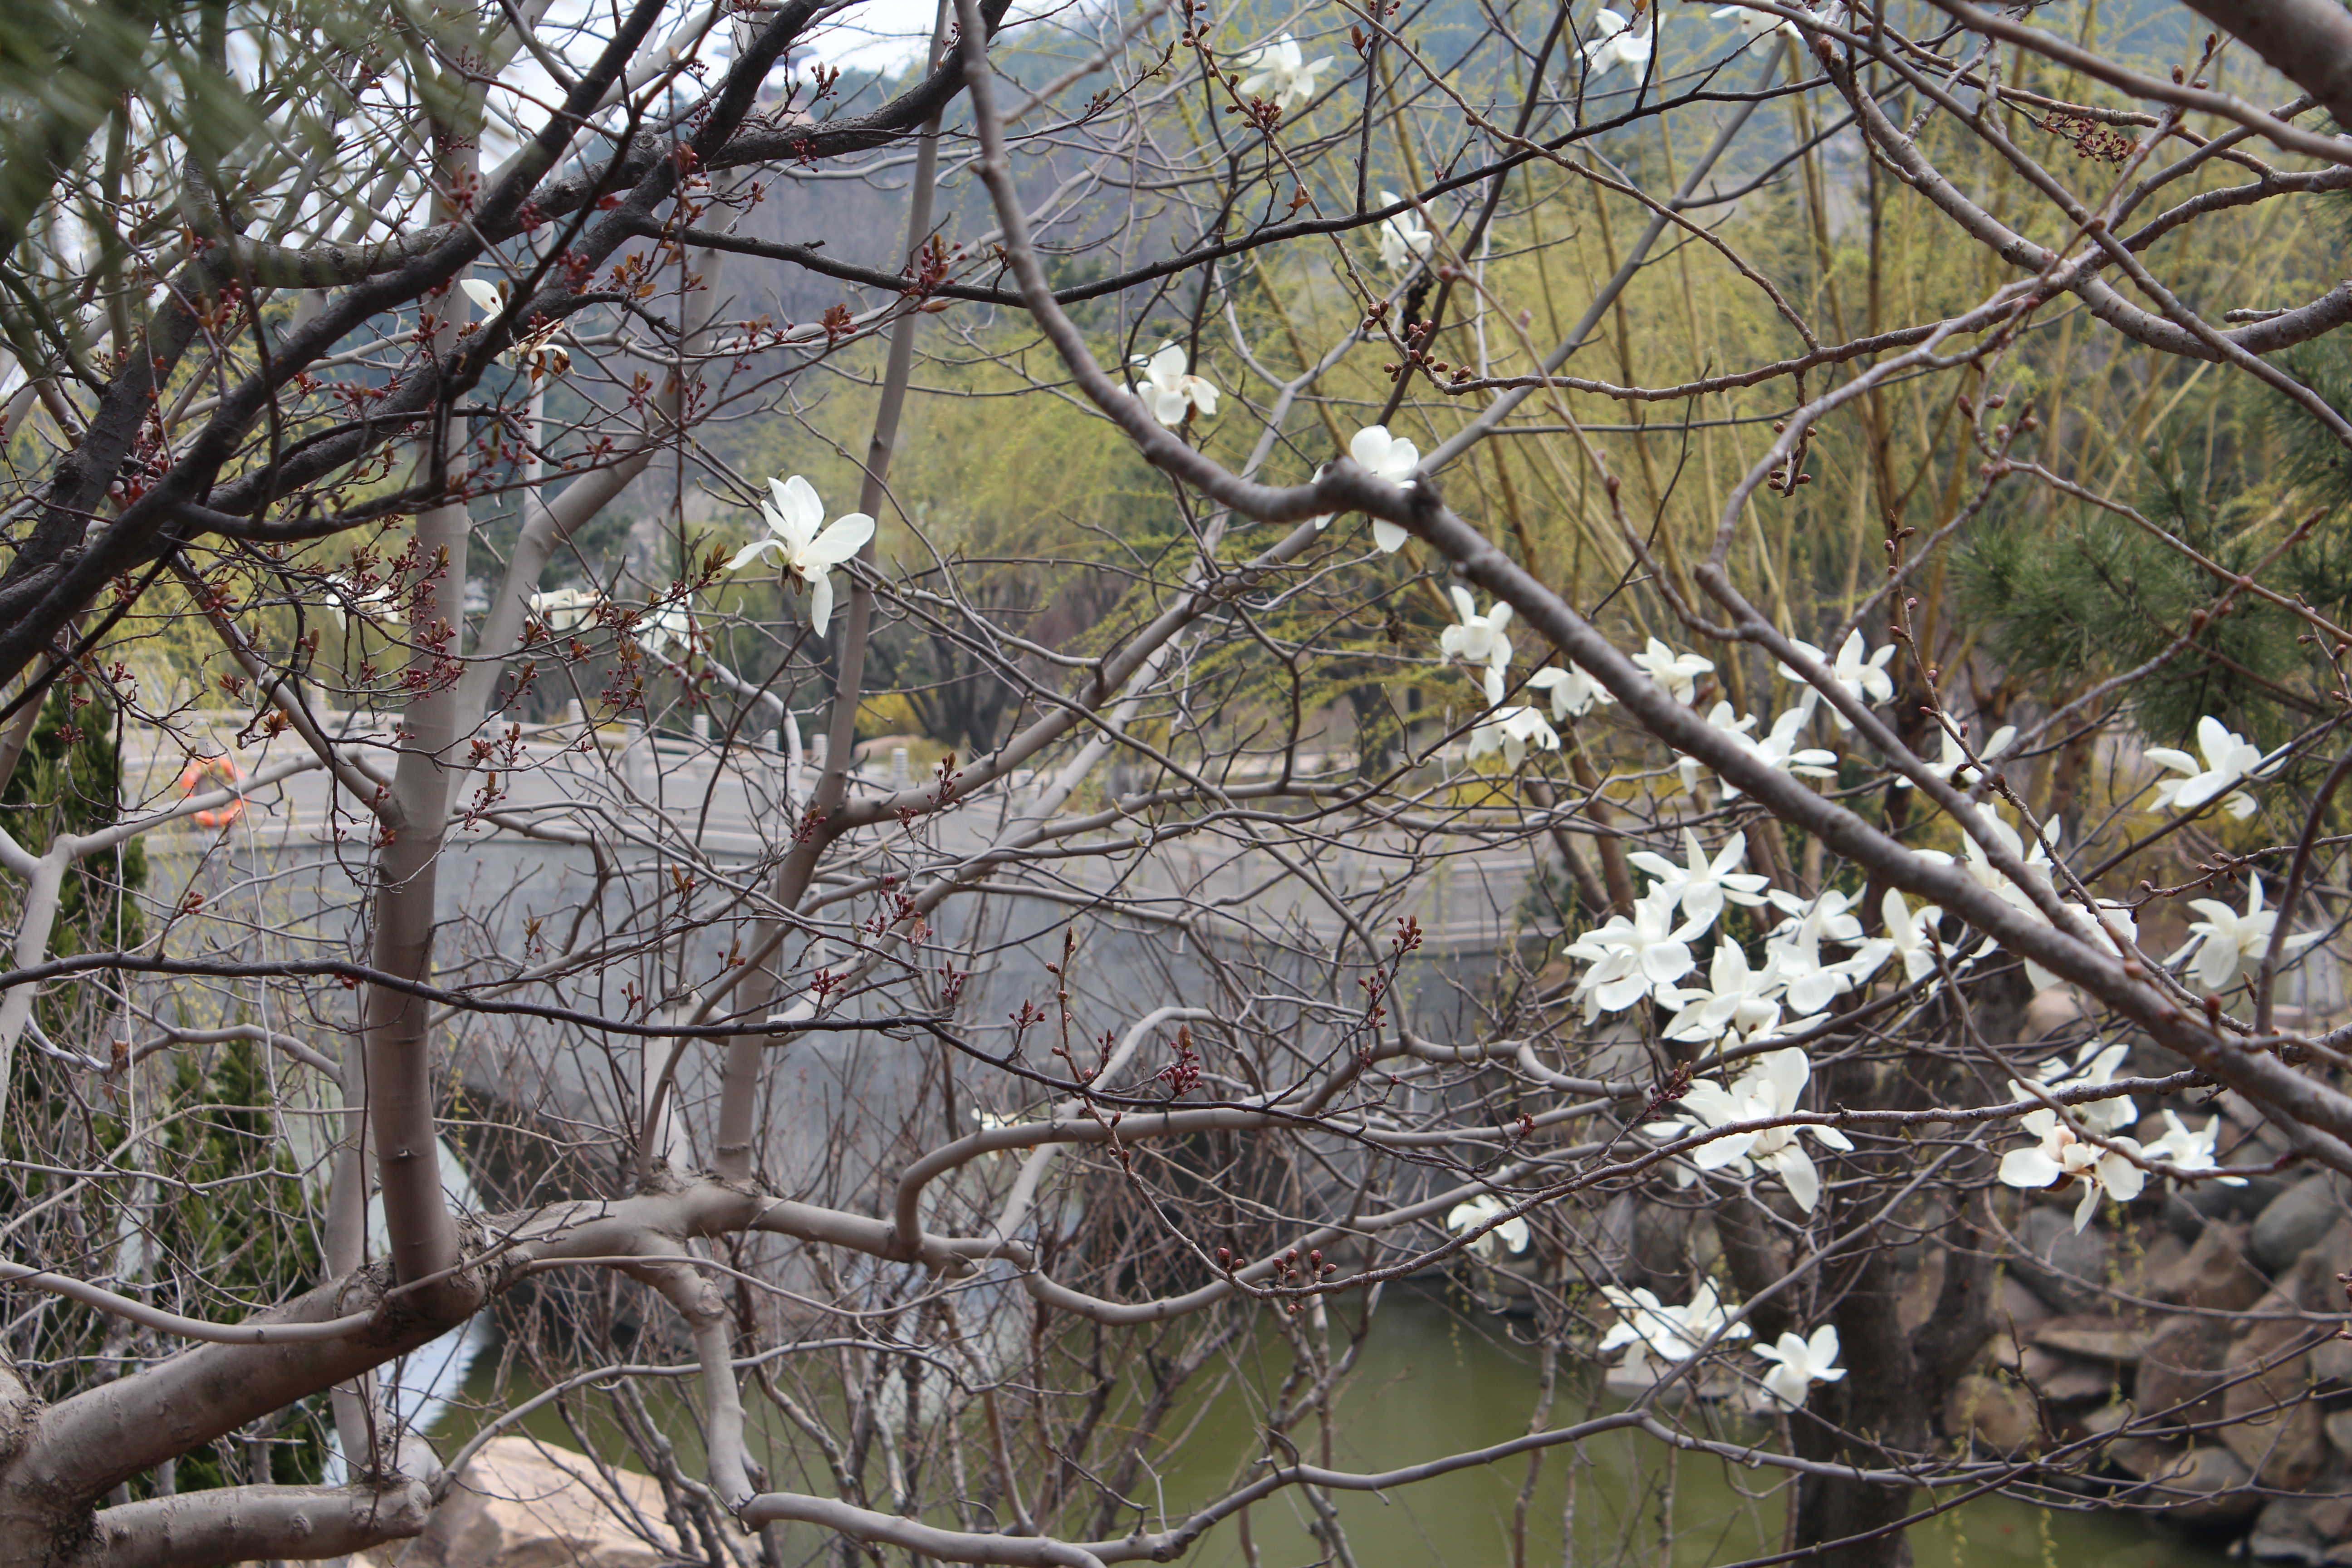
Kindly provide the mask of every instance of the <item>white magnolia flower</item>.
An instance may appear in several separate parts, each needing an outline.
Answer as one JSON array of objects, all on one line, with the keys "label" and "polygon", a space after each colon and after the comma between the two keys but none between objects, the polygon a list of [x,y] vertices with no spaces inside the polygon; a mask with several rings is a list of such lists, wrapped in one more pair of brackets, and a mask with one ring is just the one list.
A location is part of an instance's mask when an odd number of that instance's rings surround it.
[{"label": "white magnolia flower", "polygon": [[1566,668],[1548,667],[1530,676],[1528,684],[1533,689],[1550,691],[1552,714],[1555,721],[1563,722],[1583,716],[1595,705],[1613,705],[1616,700],[1604,687],[1579,666]]},{"label": "white magnolia flower", "polygon": [[1672,889],[1685,916],[1710,926],[1727,900],[1749,907],[1763,905],[1769,879],[1762,875],[1738,871],[1747,854],[1747,842],[1741,835],[1734,833],[1710,862],[1695,831],[1684,828],[1686,859],[1682,865],[1653,851],[1635,851],[1625,857],[1629,862],[1659,880],[1651,890],[1654,894]]},{"label": "white magnolia flower", "polygon": [[1708,14],[1715,18],[1731,18],[1748,37],[1753,38],[1777,32],[1797,37],[1797,29],[1791,22],[1743,5],[1733,5],[1717,7]]},{"label": "white magnolia flower", "polygon": [[1721,1300],[1712,1279],[1701,1283],[1688,1305],[1666,1306],[1650,1290],[1640,1288],[1630,1290],[1610,1286],[1601,1287],[1602,1295],[1621,1316],[1601,1342],[1598,1349],[1602,1352],[1630,1346],[1623,1364],[1631,1369],[1651,1359],[1676,1363],[1688,1361],[1719,1333],[1727,1341],[1749,1338],[1751,1331],[1747,1324],[1730,1322],[1730,1310]]},{"label": "white magnolia flower", "polygon": [[[1798,742],[1799,733],[1812,716],[1812,703],[1809,700],[1782,713],[1767,734],[1753,742],[1750,749],[1767,766],[1797,776],[1824,778],[1836,776],[1836,754],[1824,749],[1801,746]],[[1743,792],[1727,781],[1721,781],[1726,798],[1736,798]]]},{"label": "white magnolia flower", "polygon": [[1287,32],[1251,52],[1242,62],[1242,68],[1254,73],[1238,83],[1238,91],[1244,96],[1268,98],[1286,112],[1311,102],[1316,89],[1315,75],[1331,63],[1328,57],[1304,62],[1302,49]]},{"label": "white magnolia flower", "polygon": [[2229,730],[2215,717],[2209,715],[2200,720],[2196,731],[2205,766],[2185,752],[2168,748],[2148,749],[2144,754],[2149,760],[2185,777],[2160,781],[2151,804],[2155,809],[2192,810],[2219,798],[2230,815],[2242,820],[2252,816],[2257,807],[2252,796],[2235,787],[2244,781],[2264,777],[2276,764],[2264,767],[2262,750]]},{"label": "white magnolia flower", "polygon": [[1855,952],[1833,967],[1846,978],[1850,986],[1860,986],[1876,975],[1895,952],[1895,942],[1889,938],[1882,936],[1868,939],[1857,944]]},{"label": "white magnolia flower", "polygon": [[1773,889],[1767,895],[1769,901],[1787,917],[1774,931],[1769,940],[1800,937],[1847,944],[1862,939],[1862,926],[1852,899],[1836,889],[1826,889],[1810,901],[1782,889]]},{"label": "white magnolia flower", "polygon": [[460,288],[486,317],[494,317],[503,310],[505,305],[505,290],[500,287],[480,279],[467,277],[458,280]]},{"label": "white magnolia flower", "polygon": [[[1432,233],[1423,226],[1416,210],[1408,210],[1383,220],[1379,237],[1381,262],[1392,271],[1404,271],[1419,261],[1426,260],[1433,252],[1434,242]],[[1383,206],[1395,205],[1401,199],[1395,193],[1384,190],[1379,194]]]},{"label": "white magnolia flower", "polygon": [[[1360,428],[1349,441],[1349,458],[1368,473],[1402,488],[1411,488],[1421,458],[1415,442],[1393,437],[1383,425]],[[1375,544],[1382,552],[1394,553],[1411,537],[1401,526],[1382,519],[1373,518],[1371,523]],[[1328,526],[1332,518],[1328,514],[1311,520],[1318,531]]]},{"label": "white magnolia flower", "polygon": [[[1894,951],[1894,942],[1886,937],[1864,941],[1861,925],[1845,893],[1827,889],[1810,902],[1776,889],[1767,896],[1789,916],[1768,935],[1765,946],[1777,961],[1790,1011],[1798,1017],[1809,1017],[1879,969]],[[1821,955],[1824,942],[1857,946],[1858,952],[1847,960],[1832,962]]]},{"label": "white magnolia flower", "polygon": [[[2128,905],[2117,900],[2100,899],[2095,910],[2072,902],[2063,906],[2065,927],[2074,935],[2125,958],[2130,956],[2129,944],[2137,940],[2137,925]],[[2027,887],[2012,880],[1992,865],[1984,845],[1973,832],[1963,840],[1964,858],[1958,866],[1967,875],[2032,921],[2047,925],[2051,921]],[[2016,828],[1992,811],[1978,809],[1976,821],[1983,835],[2020,860],[2029,883],[2045,893],[2053,890],[2053,866],[2043,839],[2038,837],[2029,847]],[[2023,960],[2030,985],[2039,991],[2057,984],[2057,975],[2029,956]],[[2048,841],[2054,845],[2063,826],[2053,820],[2047,827]]]},{"label": "white magnolia flower", "polygon": [[[1746,748],[1753,750],[1754,742],[1744,733],[1759,721],[1753,714],[1734,718],[1734,710],[1729,701],[1718,700],[1705,717],[1706,722]],[[1696,792],[1700,776],[1709,771],[1698,759],[1686,753],[1677,755],[1676,771],[1683,790],[1687,793]],[[1634,663],[1641,663],[1641,656],[1635,656]]]},{"label": "white magnolia flower", "polygon": [[[523,336],[499,356],[499,363],[527,367],[534,383],[545,375],[561,375],[568,372],[571,363],[568,351],[551,342],[559,327],[551,321],[537,331]],[[470,277],[458,279],[460,288],[487,318],[496,318],[506,307],[506,287]]]},{"label": "white magnolia flower", "polygon": [[[1992,864],[1978,832],[1970,831],[1963,838],[1964,859],[1958,865],[1967,875],[2032,921],[2047,925],[2050,920],[2028,888],[2013,880]],[[2044,894],[2053,890],[2053,866],[2043,839],[2038,836],[2029,848],[2019,831],[1993,811],[1979,808],[1976,814],[1977,828],[2021,862],[2029,882]],[[2077,935],[2115,947],[2085,912],[2070,913],[2069,923]],[[2030,985],[2038,991],[2057,984],[2057,976],[2031,957],[2023,958]],[[2101,912],[2112,919],[2118,906],[2102,900]],[[2053,821],[2048,829],[2049,840],[2055,842],[2062,825]]]},{"label": "white magnolia flower", "polygon": [[1517,771],[1529,749],[1558,751],[1560,738],[1538,710],[1530,706],[1504,704],[1504,678],[1500,668],[1490,665],[1484,673],[1484,683],[1490,711],[1473,730],[1467,748],[1467,759],[1474,764],[1491,753],[1501,752],[1508,770]]},{"label": "white magnolia flower", "polygon": [[1491,1258],[1499,1247],[1512,1256],[1527,1251],[1530,1243],[1530,1230],[1524,1217],[1514,1215],[1495,1226],[1493,1221],[1508,1213],[1510,1205],[1493,1194],[1483,1194],[1454,1206],[1446,1215],[1446,1229],[1459,1236],[1493,1225],[1468,1244],[1468,1249]]},{"label": "white magnolia flower", "polygon": [[[2179,963],[2195,951],[2194,975],[2208,992],[2220,993],[2242,978],[2251,979],[2259,973],[2276,923],[2277,912],[2265,910],[2259,874],[2250,876],[2248,902],[2242,914],[2216,900],[2192,900],[2189,906],[2208,918],[2190,923],[2191,941],[2165,961],[2168,967]],[[2283,962],[2320,939],[2322,932],[2289,934],[2283,946]]]},{"label": "white magnolia flower", "polygon": [[569,587],[530,594],[526,602],[529,613],[545,625],[551,633],[560,635],[574,632],[589,623],[596,610],[605,603],[604,595],[594,587]]},{"label": "white magnolia flower", "polygon": [[[2074,935],[2122,956],[2129,956],[2126,945],[2137,939],[2137,926],[2128,906],[2117,900],[2100,899],[2095,911],[2074,902],[2063,905],[2065,926]],[[2046,925],[2051,921],[2030,891],[1993,866],[1983,845],[1972,835],[1963,840],[1965,856],[1959,867],[1973,879],[2032,921]],[[1988,836],[2021,861],[2029,881],[2046,892],[2053,889],[2053,868],[2043,839],[2037,837],[2029,848],[2017,830],[1996,814],[1980,810],[1977,818]],[[2032,957],[2022,958],[2030,986],[2038,991],[2058,984],[2056,975]],[[2062,825],[2053,821],[2047,831],[2054,843]]]},{"label": "white magnolia flower", "polygon": [[1667,1023],[1664,1032],[1667,1039],[1710,1045],[1728,1034],[1745,1041],[1770,1034],[1779,1021],[1782,1010],[1778,998],[1783,988],[1778,954],[1769,955],[1762,970],[1750,968],[1746,952],[1737,942],[1719,941],[1711,958],[1708,988],[1684,988],[1675,994],[1679,1009]]},{"label": "white magnolia flower", "polygon": [[[2084,1189],[2074,1215],[2074,1228],[2080,1233],[2087,1225],[2103,1193],[2125,1203],[2137,1196],[2145,1185],[2145,1173],[2125,1153],[2090,1143],[2062,1121],[2055,1110],[2045,1106],[2021,1118],[2021,1127],[2039,1142],[2010,1151],[2001,1161],[1998,1177],[2003,1184],[2024,1189],[2044,1188],[2066,1180],[2081,1180]],[[2106,1140],[2120,1150],[2139,1153],[2139,1144],[2126,1136],[2117,1135]]]},{"label": "white magnolia flower", "polygon": [[1459,617],[1459,624],[1443,628],[1439,643],[1441,658],[1500,669],[1509,664],[1513,647],[1505,630],[1514,612],[1507,602],[1497,600],[1483,616],[1476,612],[1475,601],[1467,590],[1456,584],[1448,590]]},{"label": "white magnolia flower", "polygon": [[1597,77],[1622,63],[1638,75],[1645,71],[1655,47],[1656,12],[1654,5],[1645,26],[1635,25],[1613,9],[1603,7],[1595,14],[1592,25],[1593,36],[1581,47],[1591,74]]},{"label": "white magnolia flower", "polygon": [[1942,914],[1937,906],[1927,905],[1916,911],[1911,910],[1899,890],[1890,888],[1885,892],[1882,907],[1886,940],[1892,943],[1894,953],[1903,961],[1906,984],[1916,983],[1937,971],[1936,945],[1930,937]]},{"label": "white magnolia flower", "polygon": [[[1802,1048],[1791,1047],[1765,1054],[1729,1088],[1704,1079],[1694,1083],[1679,1102],[1676,1121],[1654,1124],[1643,1130],[1654,1136],[1685,1136],[1690,1129],[1704,1130],[1785,1116],[1798,1110],[1810,1077],[1810,1061]],[[1797,1138],[1801,1131],[1832,1149],[1852,1150],[1852,1142],[1835,1128],[1783,1126],[1719,1137],[1693,1150],[1686,1158],[1700,1171],[1725,1169],[1743,1177],[1759,1169],[1779,1177],[1802,1210],[1811,1213],[1819,1199],[1819,1173]]]},{"label": "white magnolia flower", "polygon": [[1205,377],[1192,374],[1184,348],[1170,341],[1150,356],[1137,356],[1134,363],[1144,370],[1144,382],[1134,389],[1135,395],[1160,425],[1172,427],[1182,423],[1194,408],[1203,418],[1214,416],[1219,393]]},{"label": "white magnolia flower", "polygon": [[[2128,1058],[2130,1047],[2124,1043],[2106,1045],[2095,1039],[2083,1046],[2071,1063],[2062,1057],[2046,1063],[2033,1075],[2035,1082],[2051,1091],[2104,1087],[2111,1082]],[[2070,1107],[2073,1115],[2094,1132],[2105,1136],[2131,1126],[2140,1118],[2137,1105],[2127,1095],[2087,1101]],[[2013,1099],[2024,1100],[2036,1098],[2013,1080],[2011,1085]]]},{"label": "white magnolia flower", "polygon": [[[1896,644],[1885,644],[1874,654],[1868,652],[1859,629],[1848,635],[1833,661],[1821,648],[1799,640],[1793,645],[1822,664],[1829,666],[1832,679],[1849,695],[1866,705],[1874,706],[1892,700],[1895,693],[1894,681],[1885,668],[1898,650]],[[1797,671],[1786,664],[1777,665],[1780,673],[1788,679],[1807,685]],[[1840,731],[1850,729],[1850,722],[1832,706],[1830,712],[1833,722]]]},{"label": "white magnolia flower", "polygon": [[[1957,786],[1964,786],[1971,781],[1961,776],[1977,771],[1949,729],[1939,725],[1940,756],[1929,770]],[[2014,725],[2003,725],[1995,730],[1983,744],[1976,748],[1977,757],[1988,763],[2003,752],[2015,739],[2018,731]],[[1912,788],[1912,780],[1899,775],[1891,781],[1896,788]]]},{"label": "white magnolia flower", "polygon": [[350,617],[355,615],[364,621],[400,623],[404,618],[399,595],[390,582],[383,582],[371,588],[360,588],[355,572],[345,572],[329,575],[325,584],[330,592],[324,605],[336,619],[339,626],[347,629]]},{"label": "white magnolia flower", "polygon": [[1716,668],[1711,661],[1696,654],[1679,653],[1654,637],[1647,638],[1644,651],[1632,656],[1631,662],[1646,672],[1678,702],[1688,706],[1695,700],[1697,677],[1713,672]]},{"label": "white magnolia flower", "polygon": [[[1982,839],[1989,837],[2000,848],[2021,862],[2030,880],[2041,890],[2051,889],[2053,869],[2044,840],[2038,836],[2029,849],[2021,834],[1996,812],[1979,808],[1976,818],[1977,831],[1969,831],[1963,838],[1964,859],[1960,868],[1981,886],[2036,919],[2043,918],[2032,894],[1991,864]],[[2052,841],[2057,837],[2057,826],[2053,823],[2050,835]]]},{"label": "white magnolia flower", "polygon": [[690,650],[692,633],[690,614],[683,603],[672,602],[649,610],[639,621],[635,638],[642,648],[656,657],[667,657],[673,649]]},{"label": "white magnolia flower", "polygon": [[[2167,1108],[2161,1113],[2168,1127],[2163,1137],[2144,1146],[2143,1153],[2150,1159],[2166,1163],[2189,1174],[2219,1170],[2215,1146],[2222,1121],[2217,1114],[2200,1130],[2192,1130],[2177,1113]],[[2220,1184],[2236,1186],[2247,1184],[2242,1177],[2219,1176],[2214,1178]]]},{"label": "white magnolia flower", "polygon": [[1775,1345],[1752,1345],[1751,1352],[1779,1363],[1762,1378],[1763,1386],[1772,1401],[1787,1410],[1801,1408],[1812,1384],[1837,1382],[1846,1376],[1846,1369],[1835,1365],[1840,1351],[1839,1338],[1834,1326],[1825,1324],[1816,1329],[1809,1339],[1785,1331]]},{"label": "white magnolia flower", "polygon": [[2128,902],[2109,899],[2099,899],[2094,910],[2070,902],[2066,907],[2066,923],[2075,933],[2121,957],[2129,956],[2128,944],[2136,942],[2138,934],[2136,920]]},{"label": "white magnolia flower", "polygon": [[1677,927],[1671,923],[1677,900],[1653,894],[1637,901],[1633,915],[1618,915],[1563,950],[1566,955],[1592,964],[1577,985],[1577,994],[1583,999],[1587,1022],[1595,1021],[1601,1012],[1619,1012],[1654,992],[1663,991],[1671,1002],[1673,984],[1696,965],[1686,940],[1704,929],[1695,922]]},{"label": "white magnolia flower", "polygon": [[730,571],[740,570],[769,555],[775,555],[787,575],[811,589],[811,626],[820,639],[827,633],[834,601],[829,568],[852,559],[875,533],[875,521],[865,513],[850,513],[824,527],[822,501],[805,479],[796,475],[788,479],[770,479],[771,495],[760,507],[770,535],[740,550],[727,564]]}]

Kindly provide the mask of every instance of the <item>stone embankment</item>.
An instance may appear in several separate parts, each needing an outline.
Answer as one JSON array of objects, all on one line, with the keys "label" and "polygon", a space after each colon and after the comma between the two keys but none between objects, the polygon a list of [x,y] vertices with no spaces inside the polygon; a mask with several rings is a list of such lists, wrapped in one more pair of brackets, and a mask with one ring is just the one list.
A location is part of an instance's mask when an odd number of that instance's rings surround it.
[{"label": "stone embankment", "polygon": [[2170,1429],[2168,1436],[2126,1435],[2106,1447],[2098,1475],[2118,1505],[2156,1510],[2200,1532],[2242,1533],[2242,1553],[2262,1561],[2352,1567],[2352,1342],[2333,1332],[2347,1300],[2339,1275],[2352,1273],[2352,1223],[2342,1177],[2315,1173],[2290,1183],[2254,1181],[2239,1189],[2211,1185],[2147,1202],[2126,1224],[2075,1232],[2063,1207],[2035,1203],[2021,1217],[1995,1336],[1979,1367],[1954,1388],[1945,1408],[1946,1429],[1990,1454],[2020,1458],[2125,1427]]}]

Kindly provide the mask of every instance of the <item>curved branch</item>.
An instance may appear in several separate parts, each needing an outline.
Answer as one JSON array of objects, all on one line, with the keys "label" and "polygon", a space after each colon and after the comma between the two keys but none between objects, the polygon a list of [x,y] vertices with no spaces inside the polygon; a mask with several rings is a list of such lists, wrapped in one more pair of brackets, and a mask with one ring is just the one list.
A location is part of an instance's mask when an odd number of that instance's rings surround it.
[{"label": "curved branch", "polygon": [[211,1343],[228,1345],[289,1344],[341,1340],[366,1327],[376,1316],[372,1310],[322,1321],[288,1322],[267,1314],[239,1324],[216,1324],[172,1313],[96,1285],[10,1261],[0,1261],[0,1281],[25,1284],[56,1294],[164,1333]]}]

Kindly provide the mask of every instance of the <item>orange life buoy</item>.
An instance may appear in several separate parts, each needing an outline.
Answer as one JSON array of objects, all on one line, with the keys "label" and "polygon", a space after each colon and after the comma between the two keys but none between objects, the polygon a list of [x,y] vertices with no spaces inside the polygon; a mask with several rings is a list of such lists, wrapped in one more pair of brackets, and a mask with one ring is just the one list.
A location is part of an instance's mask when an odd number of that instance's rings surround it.
[{"label": "orange life buoy", "polygon": [[[222,756],[191,759],[180,776],[178,785],[184,799],[217,787],[235,787],[242,784],[247,774],[229,757]],[[246,802],[240,794],[221,807],[194,812],[193,820],[202,827],[224,828],[238,821],[246,810]]]}]

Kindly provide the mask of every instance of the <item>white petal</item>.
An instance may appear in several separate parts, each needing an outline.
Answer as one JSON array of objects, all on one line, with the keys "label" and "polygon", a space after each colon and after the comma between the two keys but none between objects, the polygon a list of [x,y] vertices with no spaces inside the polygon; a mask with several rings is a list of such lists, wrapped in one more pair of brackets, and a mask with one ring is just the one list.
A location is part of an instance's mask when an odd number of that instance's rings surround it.
[{"label": "white petal", "polygon": [[2097,1184],[2085,1182],[2084,1194],[2075,1210],[2074,1227],[2078,1234],[2084,1230],[2095,1214],[2101,1190]]},{"label": "white petal", "polygon": [[795,475],[782,481],[770,480],[779,514],[797,543],[804,543],[814,536],[824,521],[823,505],[813,486],[804,477]]},{"label": "white petal", "polygon": [[2064,1173],[2063,1168],[2037,1144],[2011,1150],[2002,1158],[1998,1177],[2004,1184],[2029,1190],[2047,1187]]},{"label": "white petal", "polygon": [[745,547],[730,559],[726,569],[731,572],[740,570],[757,561],[768,552],[782,553],[783,546],[778,540],[771,538],[753,542]]},{"label": "white petal", "polygon": [[814,635],[820,639],[824,638],[828,632],[833,608],[834,594],[829,574],[821,570],[814,574],[812,585],[811,625]]},{"label": "white petal", "polygon": [[1792,1142],[1769,1158],[1791,1196],[1805,1213],[1812,1213],[1818,1199],[1820,1184],[1817,1171],[1812,1163],[1798,1144]]},{"label": "white petal", "polygon": [[1384,519],[1373,518],[1371,521],[1373,539],[1377,547],[1384,553],[1395,553],[1411,536],[1403,528]]},{"label": "white petal", "polygon": [[1766,1080],[1775,1091],[1776,1109],[1782,1113],[1795,1110],[1810,1078],[1810,1062],[1801,1047],[1791,1047],[1767,1054],[1758,1060]]},{"label": "white petal", "polygon": [[[2119,1201],[2126,1202],[2137,1196],[2145,1187],[2146,1173],[2121,1152],[2110,1152],[2101,1157],[2097,1167],[2101,1182],[2110,1195]],[[2126,1141],[2114,1140],[2120,1144]]]},{"label": "white petal", "polygon": [[2218,770],[2223,766],[2235,738],[2215,716],[2206,715],[2200,719],[2197,727],[2198,743],[2210,767]]},{"label": "white petal", "polygon": [[2195,970],[2196,977],[2208,992],[2219,993],[2230,985],[2236,976],[2240,966],[2240,956],[2235,942],[2220,939],[2219,934],[2207,936],[2199,951]]},{"label": "white petal", "polygon": [[837,520],[802,549],[797,557],[799,564],[809,567],[825,567],[849,561],[874,536],[876,526],[874,519],[865,513],[850,513]]}]

